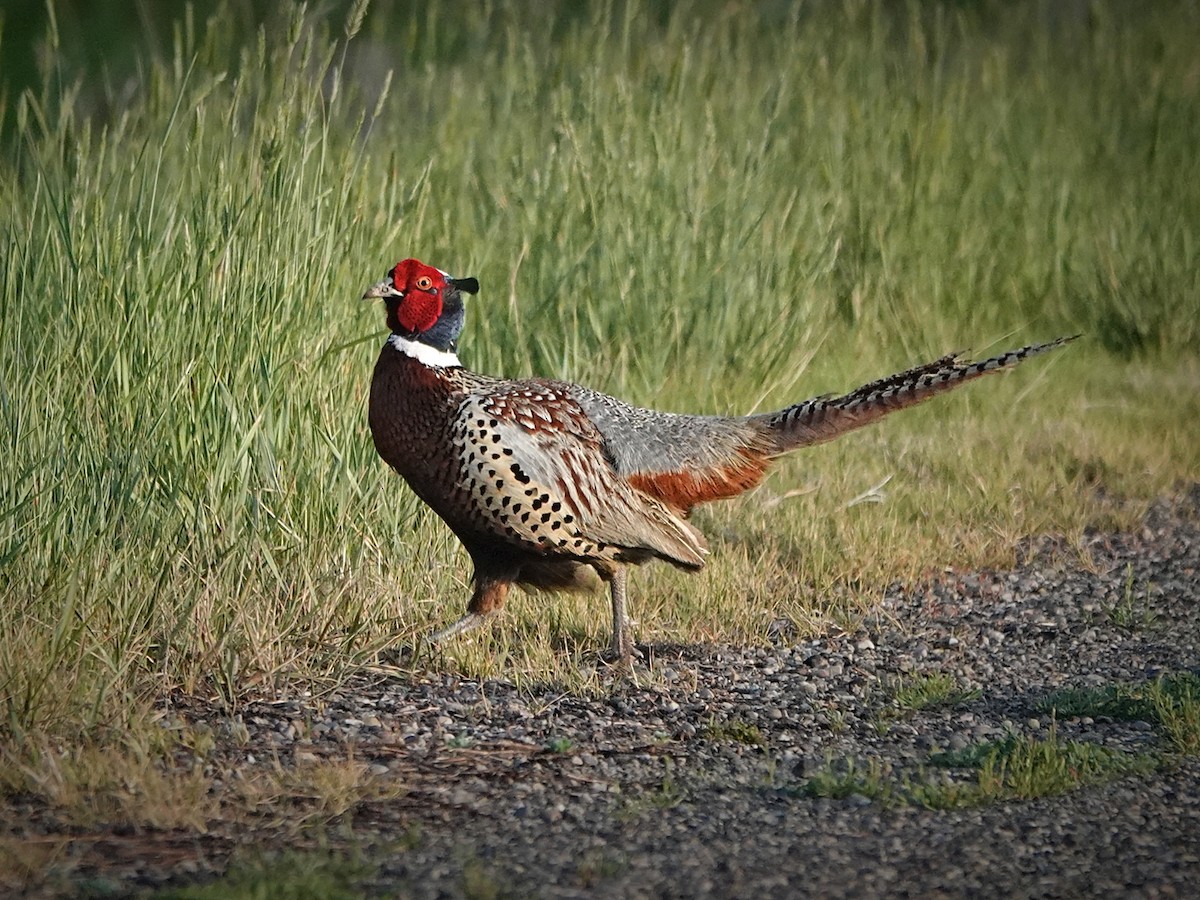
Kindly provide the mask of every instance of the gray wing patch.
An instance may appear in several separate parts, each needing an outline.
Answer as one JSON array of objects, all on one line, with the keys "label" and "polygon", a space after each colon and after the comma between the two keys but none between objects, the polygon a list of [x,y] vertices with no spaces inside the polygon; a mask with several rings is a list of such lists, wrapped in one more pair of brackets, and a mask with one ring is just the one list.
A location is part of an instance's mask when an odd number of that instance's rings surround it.
[{"label": "gray wing patch", "polygon": [[708,470],[735,464],[749,456],[771,453],[772,444],[764,429],[750,418],[742,417],[709,416],[666,413],[636,407],[590,389],[570,385],[571,395],[602,434],[616,469],[621,474]]}]

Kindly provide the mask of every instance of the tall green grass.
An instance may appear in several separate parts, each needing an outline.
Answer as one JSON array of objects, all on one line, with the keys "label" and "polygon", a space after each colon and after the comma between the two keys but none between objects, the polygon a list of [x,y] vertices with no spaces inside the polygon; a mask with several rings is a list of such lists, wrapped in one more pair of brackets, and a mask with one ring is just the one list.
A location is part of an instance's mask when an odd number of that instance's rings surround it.
[{"label": "tall green grass", "polygon": [[[1088,338],[1056,357],[789,462],[756,495],[698,513],[718,549],[709,574],[692,580],[662,568],[637,575],[634,604],[646,639],[758,640],[780,615],[806,626],[857,615],[885,583],[934,567],[1004,562],[1022,534],[1132,522],[1141,502],[1200,472],[1200,295],[1196,11],[1185,3],[1124,18],[1098,4],[1077,20],[1034,6],[1011,12],[936,5],[628,4],[534,12],[522,4],[359,7],[331,26],[300,7],[254,34],[224,6],[207,19],[186,13],[126,79],[68,70],[52,29],[40,88],[7,99],[1,131],[14,135],[0,162],[0,591],[0,727],[8,737],[124,729],[176,687],[229,701],[315,676],[338,675],[461,610],[470,571],[455,542],[373,455],[363,407],[383,317],[356,298],[396,260],[411,254],[483,283],[462,344],[462,358],[487,372],[572,378],[646,405],[709,412],[758,410],[845,387],[954,348],[988,349],[1083,330]],[[591,598],[518,598],[504,627],[433,662],[473,672],[569,680],[604,638],[604,603]],[[846,504],[890,474],[885,503]]]}]

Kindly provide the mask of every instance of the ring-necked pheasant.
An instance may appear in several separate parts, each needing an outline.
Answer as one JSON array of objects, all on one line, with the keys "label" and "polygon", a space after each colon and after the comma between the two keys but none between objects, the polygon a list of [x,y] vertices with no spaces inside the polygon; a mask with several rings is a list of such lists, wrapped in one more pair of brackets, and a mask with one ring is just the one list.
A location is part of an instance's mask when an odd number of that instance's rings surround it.
[{"label": "ring-necked pheasant", "polygon": [[464,294],[479,291],[476,278],[459,279],[411,258],[400,262],[363,295],[384,300],[390,334],[375,365],[368,415],[377,452],[454,531],[474,561],[473,593],[465,617],[431,637],[437,640],[468,630],[502,607],[511,584],[555,591],[587,586],[598,575],[610,586],[613,621],[612,651],[627,662],[632,649],[626,606],[626,566],[659,558],[686,570],[700,570],[708,553],[703,535],[686,520],[695,505],[736,495],[756,485],[776,456],[828,440],[983,375],[1013,366],[1029,357],[1062,346],[1074,337],[1028,346],[975,362],[948,356],[871,383],[841,396],[814,398],[776,412],[738,417],[670,414],[639,408],[576,384],[543,379],[504,380],[472,372],[460,364],[455,345],[465,323]]}]

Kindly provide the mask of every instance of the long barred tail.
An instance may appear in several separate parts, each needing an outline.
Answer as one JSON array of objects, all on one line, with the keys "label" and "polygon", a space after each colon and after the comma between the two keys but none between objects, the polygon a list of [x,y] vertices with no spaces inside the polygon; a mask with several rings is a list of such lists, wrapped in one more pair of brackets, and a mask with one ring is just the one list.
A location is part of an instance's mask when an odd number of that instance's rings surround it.
[{"label": "long barred tail", "polygon": [[779,411],[750,417],[766,427],[775,439],[778,453],[824,442],[870,423],[897,410],[913,406],[975,378],[1012,367],[1031,357],[1062,347],[1081,335],[1073,335],[1045,343],[1027,346],[980,361],[961,360],[953,354],[867,384],[841,396],[826,396],[811,399]]}]

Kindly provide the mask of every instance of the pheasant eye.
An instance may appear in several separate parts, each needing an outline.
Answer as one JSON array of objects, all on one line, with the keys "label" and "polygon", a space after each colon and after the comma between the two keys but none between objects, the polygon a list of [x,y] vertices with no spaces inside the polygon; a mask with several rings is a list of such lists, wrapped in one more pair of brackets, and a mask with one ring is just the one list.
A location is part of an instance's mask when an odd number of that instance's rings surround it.
[{"label": "pheasant eye", "polygon": [[423,291],[429,291],[433,284],[432,279],[428,276],[421,276],[415,280],[415,284],[416,288]]}]

